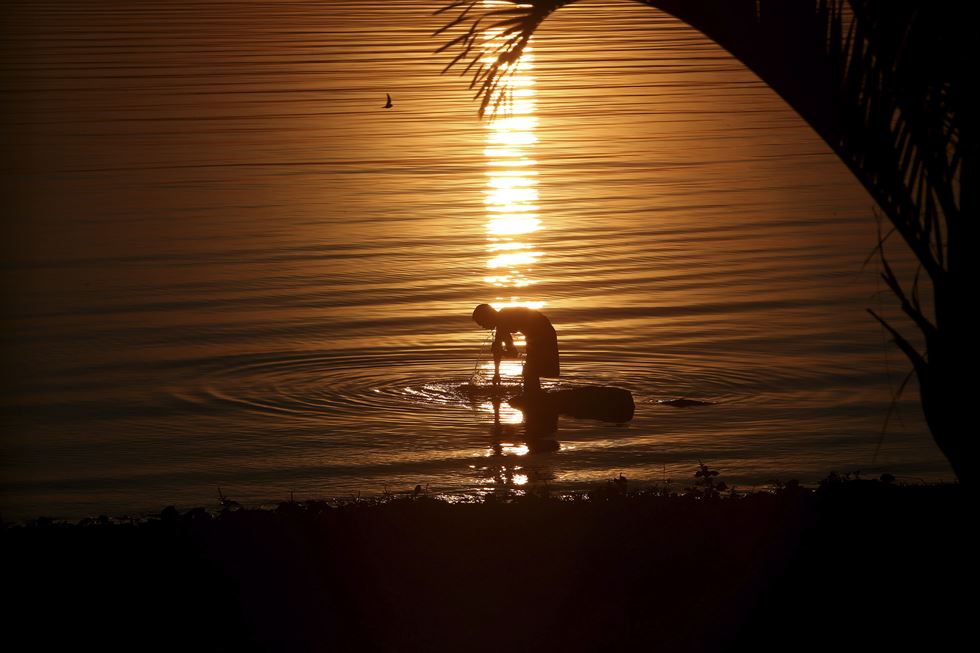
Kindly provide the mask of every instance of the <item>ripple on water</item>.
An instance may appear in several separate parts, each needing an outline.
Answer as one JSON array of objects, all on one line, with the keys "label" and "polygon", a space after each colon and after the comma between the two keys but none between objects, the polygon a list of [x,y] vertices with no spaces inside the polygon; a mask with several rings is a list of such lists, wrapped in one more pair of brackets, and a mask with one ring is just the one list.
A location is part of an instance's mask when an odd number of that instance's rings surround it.
[{"label": "ripple on water", "polygon": [[336,352],[301,354],[262,355],[213,366],[190,386],[176,393],[181,399],[205,410],[218,410],[230,406],[244,411],[298,419],[335,419],[356,421],[370,415],[393,416],[399,421],[415,418],[431,422],[434,413],[450,409],[447,420],[458,419],[460,411],[470,411],[475,407],[474,396],[467,390],[468,376],[458,375],[439,378],[439,371],[431,362],[414,360],[408,352],[394,349],[365,352]]},{"label": "ripple on water", "polygon": [[[446,377],[444,370],[465,370],[470,361],[462,360],[440,365],[408,348],[391,347],[359,352],[344,351],[265,354],[213,362],[191,383],[174,394],[198,410],[220,412],[244,411],[244,415],[265,415],[298,420],[336,420],[351,423],[386,417],[397,423],[425,422],[429,426],[451,427],[472,416],[473,411],[486,413],[480,421],[490,419],[490,392],[485,386],[471,385],[471,376],[457,372]],[[567,371],[559,382],[545,381],[545,386],[575,386],[600,384],[624,387],[632,391],[637,405],[657,406],[680,399],[706,404],[754,402],[751,373],[732,367],[718,367],[696,373],[697,383],[690,383],[676,370],[657,368],[654,362],[638,356],[588,363],[574,353],[567,357]],[[503,399],[520,391],[517,379],[510,379],[498,393]],[[610,364],[616,373],[604,373]]]}]

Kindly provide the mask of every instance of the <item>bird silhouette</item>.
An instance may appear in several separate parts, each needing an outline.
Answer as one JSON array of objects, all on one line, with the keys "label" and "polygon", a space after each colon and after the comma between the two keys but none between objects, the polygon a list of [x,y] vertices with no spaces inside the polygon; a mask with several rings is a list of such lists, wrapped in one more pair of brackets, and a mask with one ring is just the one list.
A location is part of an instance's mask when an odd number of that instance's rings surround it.
[{"label": "bird silhouette", "polygon": [[383,108],[389,109],[393,107],[393,106],[392,100],[390,94],[386,94],[387,99],[386,103]]}]

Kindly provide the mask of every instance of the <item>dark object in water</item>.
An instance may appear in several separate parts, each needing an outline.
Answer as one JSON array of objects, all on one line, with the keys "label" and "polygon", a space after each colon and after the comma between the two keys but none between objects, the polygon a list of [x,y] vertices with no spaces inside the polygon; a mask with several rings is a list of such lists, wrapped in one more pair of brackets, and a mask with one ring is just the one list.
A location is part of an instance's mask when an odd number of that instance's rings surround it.
[{"label": "dark object in water", "polygon": [[522,394],[508,399],[508,403],[523,412],[546,411],[578,418],[595,419],[607,422],[621,423],[630,421],[633,417],[635,409],[634,401],[630,391],[619,388],[600,386],[591,386],[578,388]]},{"label": "dark object in water", "polygon": [[458,391],[465,394],[484,397],[497,396],[520,388],[520,384],[485,384],[465,383],[458,386]]},{"label": "dark object in water", "polygon": [[508,394],[519,388],[519,385],[482,385],[470,383],[458,385],[457,391],[462,395],[472,401],[484,401],[505,400]]},{"label": "dark object in water", "polygon": [[666,405],[679,408],[714,405],[714,402],[689,399],[683,398],[678,399],[664,400],[657,401],[656,403],[662,405]]}]

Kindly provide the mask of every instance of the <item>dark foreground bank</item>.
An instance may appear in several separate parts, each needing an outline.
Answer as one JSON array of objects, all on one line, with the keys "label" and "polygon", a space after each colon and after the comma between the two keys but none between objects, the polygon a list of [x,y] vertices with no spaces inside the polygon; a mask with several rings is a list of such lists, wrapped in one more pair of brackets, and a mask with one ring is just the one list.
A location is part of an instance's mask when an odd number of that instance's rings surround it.
[{"label": "dark foreground bank", "polygon": [[975,514],[959,486],[898,486],[891,482],[829,482],[814,492],[790,485],[777,492],[732,498],[707,491],[680,497],[660,491],[627,492],[624,484],[612,483],[587,497],[535,498],[454,505],[423,497],[334,505],[321,502],[285,503],[273,511],[230,509],[221,513],[164,511],[159,518],[131,524],[106,523],[6,525],[2,530],[5,637],[39,651],[84,644],[103,650],[424,651],[602,651],[615,649],[672,651],[909,649],[944,650],[972,633],[974,563],[967,535]]}]

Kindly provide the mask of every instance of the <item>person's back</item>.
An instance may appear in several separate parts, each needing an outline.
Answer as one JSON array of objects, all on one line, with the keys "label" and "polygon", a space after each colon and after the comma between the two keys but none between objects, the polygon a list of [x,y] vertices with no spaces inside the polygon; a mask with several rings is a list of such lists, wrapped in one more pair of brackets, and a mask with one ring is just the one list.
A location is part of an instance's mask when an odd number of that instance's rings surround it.
[{"label": "person's back", "polygon": [[532,340],[545,340],[556,337],[556,333],[549,319],[539,311],[525,307],[509,307],[498,310],[498,328],[503,328],[510,333],[519,332],[523,334],[529,343]]}]

